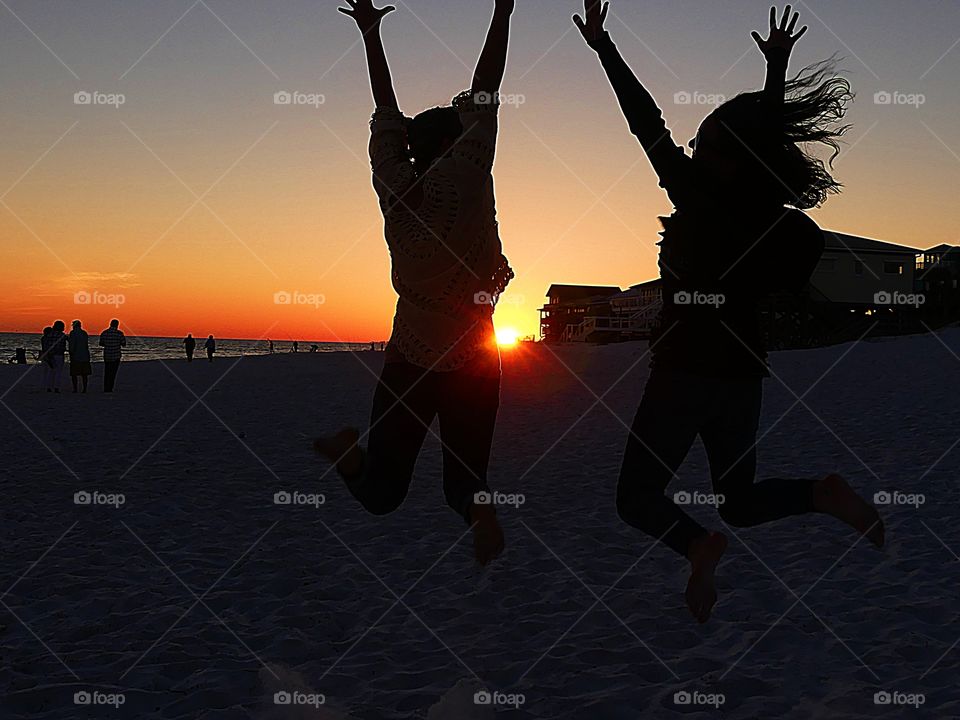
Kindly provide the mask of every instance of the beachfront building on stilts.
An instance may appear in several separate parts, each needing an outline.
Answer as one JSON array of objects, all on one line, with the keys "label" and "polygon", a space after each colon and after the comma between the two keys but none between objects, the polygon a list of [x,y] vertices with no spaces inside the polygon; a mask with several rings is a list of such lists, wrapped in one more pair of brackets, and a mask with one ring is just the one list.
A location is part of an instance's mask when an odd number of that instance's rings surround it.
[{"label": "beachfront building on stilts", "polygon": [[[960,320],[960,247],[941,245],[925,250],[832,231],[824,231],[825,250],[805,289],[795,293],[784,292],[771,295],[760,306],[762,328],[770,349],[827,345],[868,336],[881,336],[923,331],[925,325],[936,327]],[[557,284],[549,286],[547,303],[540,309],[542,341],[549,342],[582,342],[599,344],[648,338],[658,322],[662,303],[662,282],[657,278],[622,290],[616,286]]]},{"label": "beachfront building on stilts", "polygon": [[592,318],[607,318],[610,314],[610,298],[622,292],[619,286],[552,284],[547,293],[548,302],[540,310],[541,339],[547,342],[595,342],[599,340],[594,334],[586,331],[584,323],[590,323]]}]

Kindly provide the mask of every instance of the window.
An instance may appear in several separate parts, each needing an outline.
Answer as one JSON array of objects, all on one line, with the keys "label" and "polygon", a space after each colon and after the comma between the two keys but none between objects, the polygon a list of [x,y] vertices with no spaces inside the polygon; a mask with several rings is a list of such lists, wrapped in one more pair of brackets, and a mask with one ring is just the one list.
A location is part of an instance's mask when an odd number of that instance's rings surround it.
[{"label": "window", "polygon": [[902,275],[904,274],[904,264],[900,262],[884,261],[883,266],[883,270],[885,274]]},{"label": "window", "polygon": [[856,275],[861,276],[863,272],[864,265],[862,261],[856,260],[854,263],[854,271]]}]

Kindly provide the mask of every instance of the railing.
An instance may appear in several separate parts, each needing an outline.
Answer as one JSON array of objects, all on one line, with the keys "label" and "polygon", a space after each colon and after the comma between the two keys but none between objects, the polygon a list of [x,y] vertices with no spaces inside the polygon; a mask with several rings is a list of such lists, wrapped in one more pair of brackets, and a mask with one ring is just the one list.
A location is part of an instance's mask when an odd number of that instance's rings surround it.
[{"label": "railing", "polygon": [[568,325],[564,330],[561,336],[561,342],[583,342],[595,334],[615,334],[619,336],[626,334],[641,334],[649,330],[660,311],[661,303],[657,302],[646,306],[631,315],[591,316],[585,317],[578,325]]}]

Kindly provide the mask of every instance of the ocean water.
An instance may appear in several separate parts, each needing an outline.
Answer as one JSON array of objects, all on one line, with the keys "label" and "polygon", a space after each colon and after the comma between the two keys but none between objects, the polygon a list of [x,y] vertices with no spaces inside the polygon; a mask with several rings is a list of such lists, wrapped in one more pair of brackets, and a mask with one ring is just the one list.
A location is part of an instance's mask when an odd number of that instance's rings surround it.
[{"label": "ocean water", "polygon": [[[124,356],[125,361],[135,360],[179,359],[185,356],[181,338],[157,337],[139,337],[128,335]],[[15,349],[19,347],[27,348],[27,362],[34,362],[40,350],[41,333],[0,333],[0,362],[7,363],[15,354]],[[217,355],[227,357],[269,354],[268,341],[262,340],[217,338]],[[315,342],[320,352],[370,351],[370,343]],[[275,352],[285,353],[292,351],[292,341],[278,341],[274,340]],[[90,342],[93,360],[100,361],[96,333],[91,333]],[[198,337],[195,357],[206,356],[203,347],[204,337]],[[301,340],[299,344],[299,352],[309,352],[313,341]]]}]

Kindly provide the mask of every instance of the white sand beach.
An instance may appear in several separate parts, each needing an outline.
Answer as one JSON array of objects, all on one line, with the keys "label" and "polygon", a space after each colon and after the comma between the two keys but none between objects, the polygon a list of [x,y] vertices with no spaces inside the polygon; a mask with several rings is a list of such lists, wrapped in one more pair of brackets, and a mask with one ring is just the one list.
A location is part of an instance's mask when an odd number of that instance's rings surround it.
[{"label": "white sand beach", "polygon": [[[523,506],[499,510],[509,544],[499,562],[483,572],[475,566],[467,527],[442,503],[439,442],[429,436],[411,493],[402,509],[385,519],[368,516],[311,452],[308,437],[352,423],[365,428],[381,353],[292,354],[201,362],[129,362],[121,367],[115,395],[103,395],[96,376],[87,395],[41,393],[38,368],[0,366],[3,560],[0,581],[0,716],[13,720],[94,717],[166,719],[314,718],[468,720],[495,717],[624,720],[643,718],[947,718],[960,716],[960,611],[956,601],[960,546],[958,470],[960,329],[931,334],[772,354],[761,424],[759,476],[819,476],[840,471],[863,494],[903,492],[880,510],[887,525],[887,547],[879,552],[836,521],[812,515],[750,530],[727,529],[731,546],[720,568],[720,601],[709,624],[697,626],[684,605],[685,563],[617,519],[613,491],[624,441],[648,371],[645,343],[597,347],[521,346],[505,353],[502,405],[489,482],[498,491],[524,494]],[[698,442],[671,489],[710,492],[706,458]],[[302,505],[276,505],[275,492],[301,492]],[[475,691],[498,693],[499,707],[474,704]],[[721,527],[713,508],[693,509],[708,527]],[[75,492],[96,494],[93,504],[75,504]],[[75,705],[76,693],[90,693],[91,706]],[[274,693],[290,693],[291,705],[275,704]],[[122,705],[102,707],[120,693]]]}]

